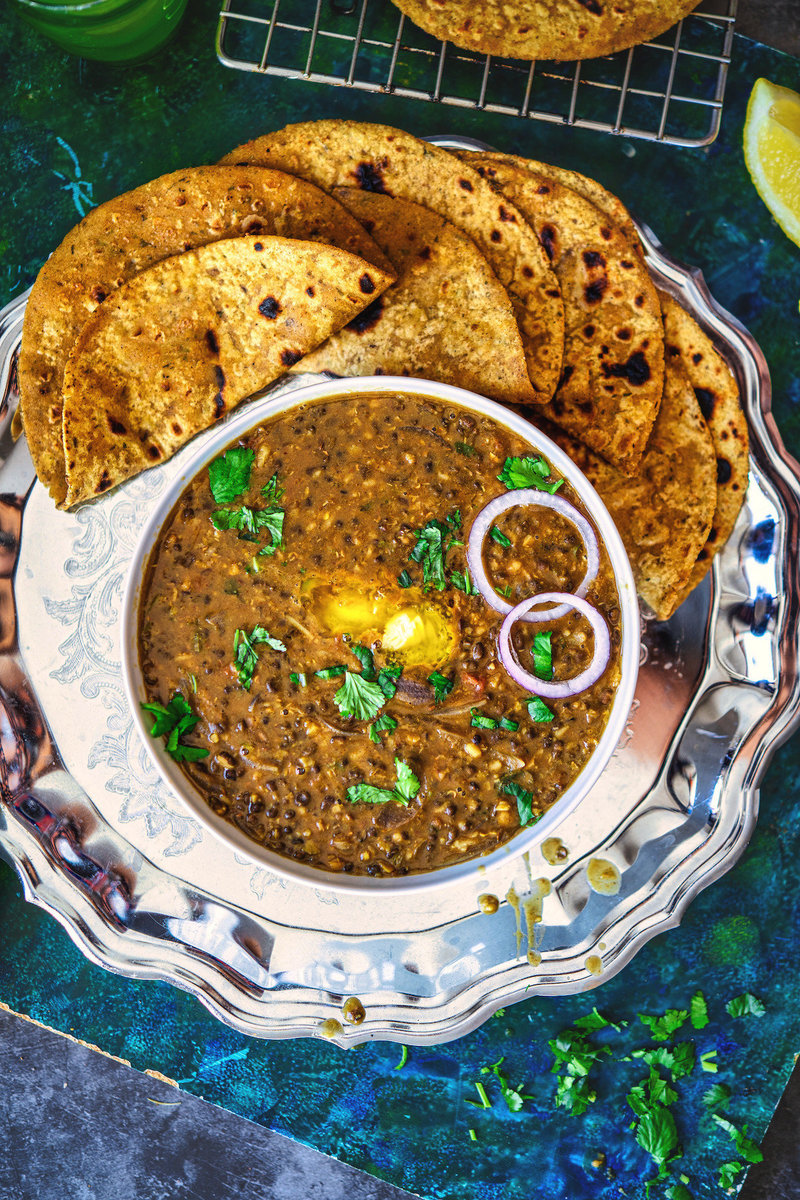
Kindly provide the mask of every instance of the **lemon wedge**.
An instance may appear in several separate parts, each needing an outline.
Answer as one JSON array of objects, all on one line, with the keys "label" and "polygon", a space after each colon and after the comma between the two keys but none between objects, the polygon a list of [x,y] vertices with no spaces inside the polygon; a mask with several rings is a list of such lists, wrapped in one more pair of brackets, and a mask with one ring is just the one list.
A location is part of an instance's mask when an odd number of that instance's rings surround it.
[{"label": "lemon wedge", "polygon": [[782,229],[791,240],[800,246],[800,94],[760,77],[754,85],[748,104],[744,130],[744,154],[747,167],[757,191]]}]

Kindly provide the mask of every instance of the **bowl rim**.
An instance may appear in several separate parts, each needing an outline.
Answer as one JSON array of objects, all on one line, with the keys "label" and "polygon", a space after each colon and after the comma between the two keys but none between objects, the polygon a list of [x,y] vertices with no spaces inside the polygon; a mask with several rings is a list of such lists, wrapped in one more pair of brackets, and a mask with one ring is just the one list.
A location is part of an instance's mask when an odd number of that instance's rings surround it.
[{"label": "bowl rim", "polygon": [[[515,412],[480,394],[436,381],[398,376],[364,376],[356,378],[336,378],[290,388],[249,401],[226,417],[170,481],[140,530],[125,581],[120,621],[122,683],[134,726],[152,763],[171,794],[210,835],[286,881],[327,891],[376,896],[397,896],[460,884],[474,875],[484,879],[493,868],[529,853],[578,810],[600,777],[626,728],[638,676],[641,633],[640,611],[630,564],[619,534],[601,498],[577,466],[551,439]],[[605,729],[592,756],[573,782],[537,823],[488,854],[430,871],[388,878],[330,872],[286,858],[253,841],[233,824],[217,816],[166,751],[161,739],[153,739],[140,704],[146,697],[138,656],[139,603],[147,560],[163,526],[185,488],[206,465],[230,445],[270,419],[302,405],[376,392],[412,394],[451,404],[491,418],[524,439],[534,451],[542,454],[567,480],[579,496],[607,550],[619,596],[621,614],[620,679]]]}]

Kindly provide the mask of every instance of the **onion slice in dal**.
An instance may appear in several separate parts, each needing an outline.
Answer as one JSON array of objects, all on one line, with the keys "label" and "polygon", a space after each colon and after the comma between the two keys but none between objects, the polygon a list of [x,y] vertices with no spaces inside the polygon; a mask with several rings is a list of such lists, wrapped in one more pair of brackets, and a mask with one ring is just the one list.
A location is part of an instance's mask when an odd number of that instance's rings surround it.
[{"label": "onion slice in dal", "polygon": [[[575,507],[562,497],[530,488],[514,490],[496,497],[481,510],[473,521],[468,540],[466,558],[472,579],[485,601],[498,612],[505,614],[518,610],[499,596],[488,579],[483,563],[482,549],[487,534],[493,522],[508,509],[528,505],[536,505],[556,511],[576,528],[583,539],[586,555],[586,572],[574,595],[580,598],[585,596],[591,582],[596,578],[600,563],[599,549],[596,535],[590,523]],[[560,617],[568,613],[570,605],[562,604],[555,608],[515,618],[535,623]]]},{"label": "onion slice in dal", "polygon": [[[501,627],[498,637],[498,651],[501,663],[510,676],[519,686],[536,695],[555,699],[572,697],[584,690],[599,679],[608,665],[610,654],[610,637],[606,623],[599,611],[582,598],[568,593],[550,592],[539,594],[523,601],[510,610]],[[573,609],[581,613],[590,623],[594,636],[594,651],[592,661],[587,668],[572,679],[552,682],[544,681],[527,671],[520,665],[510,641],[511,630],[518,620],[524,619],[530,608],[543,603],[558,603],[561,609]],[[551,619],[555,610],[546,610],[544,617]]]}]

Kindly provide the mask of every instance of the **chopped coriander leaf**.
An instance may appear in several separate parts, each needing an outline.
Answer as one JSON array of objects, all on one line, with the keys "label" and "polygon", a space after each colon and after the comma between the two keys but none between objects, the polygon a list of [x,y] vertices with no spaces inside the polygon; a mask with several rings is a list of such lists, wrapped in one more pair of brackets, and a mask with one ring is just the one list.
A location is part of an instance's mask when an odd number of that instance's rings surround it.
[{"label": "chopped coriander leaf", "polygon": [[358,645],[351,645],[349,648],[359,661],[361,665],[363,678],[370,681],[375,680],[374,658],[372,653],[366,646]]},{"label": "chopped coriander leaf", "polygon": [[395,789],[396,794],[406,803],[415,797],[420,789],[420,783],[416,776],[408,765],[398,758],[395,758],[395,766],[397,773],[397,781]]},{"label": "chopped coriander leaf", "polygon": [[667,1200],[693,1200],[692,1194],[683,1183],[675,1183],[668,1187],[665,1194]]},{"label": "chopped coriander leaf", "polygon": [[347,799],[351,802],[384,803],[390,801],[395,801],[406,806],[418,794],[421,784],[409,766],[399,758],[394,758],[397,780],[394,789],[382,788],[363,783],[352,786],[347,789]]},{"label": "chopped coriander leaf", "polygon": [[413,586],[413,578],[405,568],[397,578],[397,582],[401,587],[406,588]]},{"label": "chopped coriander leaf", "polygon": [[252,465],[255,456],[252,448],[236,447],[209,463],[209,482],[213,498],[217,504],[226,504],[245,492],[249,486]]},{"label": "chopped coriander leaf", "polygon": [[275,473],[261,489],[262,495],[269,503],[276,504],[281,500],[285,493],[285,489],[279,487],[277,473]]},{"label": "chopped coriander leaf", "polygon": [[492,526],[490,530],[490,536],[493,541],[506,548],[511,547],[513,542],[496,526]]},{"label": "chopped coriander leaf", "polygon": [[495,589],[507,599],[511,598],[512,590],[510,585],[501,585],[497,584]]},{"label": "chopped coriander leaf", "polygon": [[763,1154],[758,1144],[747,1136],[747,1128],[745,1124],[741,1131],[731,1122],[717,1113],[713,1113],[712,1118],[721,1128],[727,1132],[736,1145],[738,1154],[752,1164],[763,1161]]},{"label": "chopped coriander leaf", "polygon": [[444,701],[454,687],[454,681],[446,677],[437,670],[427,677],[427,682],[430,683],[434,690],[434,703],[438,704]]},{"label": "chopped coriander leaf", "polygon": [[286,648],[285,644],[278,639],[272,637],[264,627],[256,626],[249,635],[242,629],[235,629],[233,649],[233,664],[238,676],[241,686],[246,690],[250,689],[254,672],[258,662],[258,654],[254,646],[264,644],[275,650],[285,652]]},{"label": "chopped coriander leaf", "polygon": [[497,1062],[481,1069],[482,1074],[491,1073],[495,1075],[500,1086],[502,1096],[507,1106],[511,1112],[519,1112],[523,1107],[525,1100],[534,1098],[521,1091],[522,1084],[516,1089],[510,1086],[507,1078],[501,1070],[501,1066],[505,1057],[501,1057]]},{"label": "chopped coriander leaf", "polygon": [[446,518],[444,522],[434,519],[429,520],[417,533],[417,542],[410,555],[411,560],[422,565],[424,586],[444,590],[447,583],[445,571],[447,553],[452,546],[461,545],[455,534],[461,523],[460,513],[457,511]]},{"label": "chopped coriander leaf", "polygon": [[550,680],[553,676],[551,632],[539,632],[534,635],[534,643],[531,651],[534,663],[534,672],[539,679]]},{"label": "chopped coriander leaf", "polygon": [[717,1050],[713,1049],[700,1055],[700,1062],[701,1070],[708,1073],[718,1073],[718,1066],[715,1061],[717,1054]]},{"label": "chopped coriander leaf", "polygon": [[742,1172],[745,1168],[743,1163],[733,1160],[720,1165],[719,1186],[726,1190],[734,1188],[736,1176]]},{"label": "chopped coriander leaf", "polygon": [[337,665],[317,670],[314,674],[318,677],[325,680],[340,676],[346,673],[346,669],[344,665]]},{"label": "chopped coriander leaf", "polygon": [[657,1017],[639,1013],[639,1020],[650,1029],[653,1040],[658,1042],[665,1041],[678,1029],[684,1024],[689,1015],[687,1010],[668,1009],[663,1016]]},{"label": "chopped coriander leaf", "polygon": [[500,784],[500,791],[510,795],[516,799],[520,826],[524,826],[535,823],[541,818],[541,814],[533,811],[533,804],[534,798],[533,793],[527,790],[513,780],[507,779]]},{"label": "chopped coriander leaf", "polygon": [[307,677],[305,673],[290,672],[290,681],[298,686],[305,687],[307,683]]},{"label": "chopped coriander leaf", "polygon": [[368,735],[373,742],[377,744],[381,744],[380,732],[390,732],[397,728],[398,721],[388,714],[382,713],[377,719],[368,726]]},{"label": "chopped coriander leaf", "polygon": [[734,1018],[750,1015],[760,1017],[764,1015],[766,1011],[764,1004],[751,993],[745,993],[726,1003],[726,1011]]},{"label": "chopped coriander leaf", "polygon": [[530,719],[536,722],[552,722],[554,718],[554,714],[539,697],[533,697],[526,702]]},{"label": "chopped coriander leaf", "polygon": [[470,1141],[476,1142],[478,1141],[477,1134],[474,1128],[469,1128],[468,1133]]},{"label": "chopped coriander leaf", "polygon": [[693,996],[690,1003],[690,1015],[692,1026],[696,1029],[703,1029],[709,1022],[707,1004],[702,991],[698,990]]},{"label": "chopped coriander leaf", "polygon": [[630,1058],[642,1058],[648,1065],[665,1067],[670,1073],[674,1082],[692,1072],[695,1065],[695,1047],[690,1041],[678,1042],[672,1049],[662,1046],[647,1050],[634,1050]]},{"label": "chopped coriander leaf", "polygon": [[153,737],[167,737],[166,749],[176,762],[195,761],[208,756],[209,752],[208,748],[187,746],[182,741],[183,736],[193,730],[200,718],[194,714],[189,704],[180,692],[176,692],[166,706],[157,703],[141,704],[142,709],[156,718],[150,732]]},{"label": "chopped coriander leaf", "polygon": [[465,568],[464,572],[452,571],[450,579],[454,587],[468,595],[477,595],[478,591],[471,579],[469,571]]},{"label": "chopped coriander leaf", "polygon": [[474,1085],[481,1101],[481,1106],[485,1109],[491,1109],[491,1103],[488,1098],[488,1096],[483,1085],[480,1081],[475,1081]]},{"label": "chopped coriander leaf", "polygon": [[598,1010],[595,1006],[591,1012],[575,1020],[573,1024],[575,1028],[583,1029],[587,1031],[594,1031],[605,1028],[612,1028],[618,1032],[620,1031],[624,1023],[616,1024],[600,1014]]},{"label": "chopped coriander leaf", "polygon": [[475,447],[468,443],[463,441],[457,441],[455,444],[455,450],[459,453],[467,457],[473,457],[477,452]]},{"label": "chopped coriander leaf", "polygon": [[386,701],[385,694],[377,683],[366,679],[363,675],[354,674],[345,668],[343,685],[332,695],[334,702],[344,717],[352,717],[358,720],[373,720]]},{"label": "chopped coriander leaf", "polygon": [[565,1108],[574,1115],[582,1115],[596,1099],[596,1092],[587,1079],[591,1070],[601,1058],[610,1054],[610,1048],[594,1046],[584,1031],[570,1027],[548,1042],[555,1059],[551,1071],[559,1076],[555,1098],[556,1105]]},{"label": "chopped coriander leaf", "polygon": [[504,716],[499,720],[499,728],[508,731],[515,731],[519,729],[519,722]]},{"label": "chopped coriander leaf", "polygon": [[347,800],[354,804],[358,802],[369,803],[385,803],[396,799],[395,795],[393,790],[374,786],[363,782],[347,788]]},{"label": "chopped coriander leaf", "polygon": [[674,1118],[668,1108],[659,1105],[648,1109],[640,1118],[635,1130],[636,1141],[651,1157],[660,1169],[680,1153],[677,1131]]},{"label": "chopped coriander leaf", "polygon": [[728,1103],[732,1093],[732,1089],[727,1084],[715,1082],[705,1093],[703,1097],[703,1103],[710,1108],[727,1108]]},{"label": "chopped coriander leaf", "polygon": [[397,689],[397,682],[402,674],[403,667],[398,664],[390,664],[378,671],[377,683],[387,700],[392,699],[396,693]]},{"label": "chopped coriander leaf", "polygon": [[540,456],[526,456],[524,457],[507,457],[501,472],[498,476],[498,480],[504,484],[508,490],[513,490],[531,487],[554,494],[563,483],[563,479],[550,481],[550,468],[546,461]]},{"label": "chopped coriander leaf", "polygon": [[471,723],[472,727],[494,730],[498,728],[499,722],[495,719],[485,715],[477,708],[471,708]]},{"label": "chopped coriander leaf", "polygon": [[402,1069],[406,1064],[408,1060],[408,1047],[405,1045],[401,1045],[401,1055],[400,1059],[393,1069],[398,1070]]}]

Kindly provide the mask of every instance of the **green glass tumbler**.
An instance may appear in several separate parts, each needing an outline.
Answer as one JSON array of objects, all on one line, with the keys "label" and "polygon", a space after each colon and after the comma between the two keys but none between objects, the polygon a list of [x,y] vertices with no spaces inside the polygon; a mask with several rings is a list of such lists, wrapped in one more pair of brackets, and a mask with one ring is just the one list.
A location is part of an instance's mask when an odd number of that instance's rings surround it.
[{"label": "green glass tumbler", "polygon": [[187,0],[76,0],[72,3],[61,0],[8,0],[9,5],[31,26],[69,52],[86,58],[109,62],[139,61],[149,56],[165,43],[176,29],[185,9]]}]

